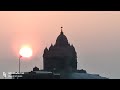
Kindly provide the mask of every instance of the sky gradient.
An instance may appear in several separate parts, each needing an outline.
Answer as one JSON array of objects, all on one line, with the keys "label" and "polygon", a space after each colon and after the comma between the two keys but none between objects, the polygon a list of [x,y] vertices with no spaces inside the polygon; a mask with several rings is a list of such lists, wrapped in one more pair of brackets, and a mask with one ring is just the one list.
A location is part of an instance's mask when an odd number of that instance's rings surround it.
[{"label": "sky gradient", "polygon": [[42,57],[44,48],[47,47],[49,48],[50,45],[55,43],[57,36],[60,34],[61,26],[63,27],[63,31],[66,36],[67,36],[69,43],[74,45],[77,53],[78,61],[78,69],[83,69],[87,70],[88,73],[95,74],[99,74],[102,76],[110,78],[120,78],[120,69],[119,71],[120,65],[120,12],[118,11],[65,11],[0,11],[0,65],[0,78],[3,78],[2,75],[3,72],[13,72],[18,71],[18,58],[19,50],[21,47],[25,45],[29,45],[33,50],[33,56],[30,58],[22,58],[21,61],[21,71],[31,71],[33,67],[38,66],[41,70],[43,67],[43,59]]}]

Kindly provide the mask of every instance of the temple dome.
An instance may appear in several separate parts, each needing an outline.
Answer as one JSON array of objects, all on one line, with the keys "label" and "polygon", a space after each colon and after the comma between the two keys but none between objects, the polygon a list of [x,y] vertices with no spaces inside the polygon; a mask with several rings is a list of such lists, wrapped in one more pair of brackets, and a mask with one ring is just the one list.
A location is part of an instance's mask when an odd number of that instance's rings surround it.
[{"label": "temple dome", "polygon": [[68,45],[68,40],[66,36],[64,34],[62,30],[61,31],[61,32],[59,36],[57,37],[56,41],[56,45],[59,46],[64,46]]}]

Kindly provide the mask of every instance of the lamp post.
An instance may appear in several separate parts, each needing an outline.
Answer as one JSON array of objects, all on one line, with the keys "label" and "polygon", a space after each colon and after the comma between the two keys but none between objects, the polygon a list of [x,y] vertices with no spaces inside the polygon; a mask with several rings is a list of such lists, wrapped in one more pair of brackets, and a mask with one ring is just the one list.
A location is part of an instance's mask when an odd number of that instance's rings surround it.
[{"label": "lamp post", "polygon": [[20,60],[22,57],[20,54],[19,59],[19,75],[20,73]]}]

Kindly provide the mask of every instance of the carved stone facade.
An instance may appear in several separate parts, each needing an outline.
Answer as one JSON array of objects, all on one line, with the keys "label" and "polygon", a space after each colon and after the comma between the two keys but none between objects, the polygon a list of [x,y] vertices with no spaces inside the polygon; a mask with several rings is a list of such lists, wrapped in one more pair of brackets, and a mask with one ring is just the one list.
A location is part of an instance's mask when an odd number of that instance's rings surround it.
[{"label": "carved stone facade", "polygon": [[43,69],[46,71],[59,71],[57,72],[62,71],[76,71],[77,69],[77,56],[74,46],[69,44],[68,41],[67,37],[65,36],[62,30],[62,28],[61,26],[61,31],[59,36],[57,37],[55,45],[50,44],[52,45],[48,48],[50,49],[46,48],[44,49],[43,60],[43,67],[44,65]]}]

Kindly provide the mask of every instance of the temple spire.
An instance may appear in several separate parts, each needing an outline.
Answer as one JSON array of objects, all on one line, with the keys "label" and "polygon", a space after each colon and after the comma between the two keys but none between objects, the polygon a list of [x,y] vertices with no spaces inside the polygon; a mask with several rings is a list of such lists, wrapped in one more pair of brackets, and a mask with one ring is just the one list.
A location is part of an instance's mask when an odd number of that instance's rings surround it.
[{"label": "temple spire", "polygon": [[63,34],[63,29],[62,31],[63,26],[62,28],[61,26],[61,34]]}]

